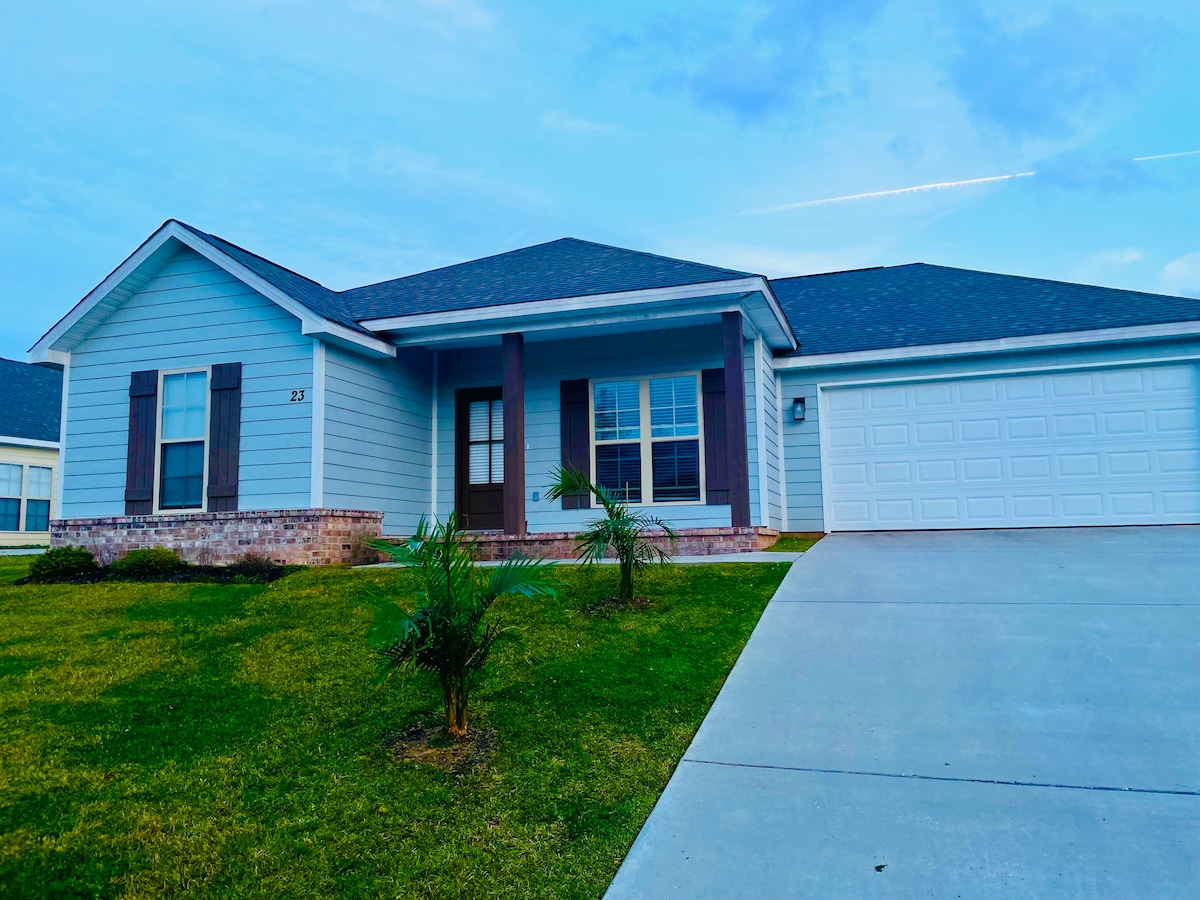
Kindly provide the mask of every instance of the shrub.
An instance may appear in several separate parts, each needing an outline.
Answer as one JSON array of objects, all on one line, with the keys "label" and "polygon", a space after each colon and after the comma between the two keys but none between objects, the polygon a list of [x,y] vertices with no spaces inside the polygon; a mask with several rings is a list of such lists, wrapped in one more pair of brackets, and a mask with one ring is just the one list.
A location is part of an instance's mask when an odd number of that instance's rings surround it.
[{"label": "shrub", "polygon": [[163,547],[130,550],[126,555],[111,564],[110,571],[112,576],[119,579],[142,580],[155,579],[176,574],[187,568],[187,564],[179,556],[177,552]]},{"label": "shrub", "polygon": [[240,558],[225,567],[227,573],[231,576],[236,577],[240,576],[251,581],[270,581],[277,577],[281,574],[280,570],[286,568],[266,556],[253,553],[247,553]]},{"label": "shrub", "polygon": [[86,547],[63,546],[51,549],[35,558],[31,566],[28,580],[33,583],[54,583],[93,577],[99,573],[99,566],[94,556]]}]

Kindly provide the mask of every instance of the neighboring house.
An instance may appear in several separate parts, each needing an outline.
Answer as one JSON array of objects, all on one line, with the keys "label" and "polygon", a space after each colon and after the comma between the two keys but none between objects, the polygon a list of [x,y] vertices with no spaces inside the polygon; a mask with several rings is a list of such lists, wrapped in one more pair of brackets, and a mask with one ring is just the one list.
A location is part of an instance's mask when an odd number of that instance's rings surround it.
[{"label": "neighboring house", "polygon": [[50,544],[49,522],[57,515],[57,505],[54,500],[57,484],[62,398],[62,369],[55,365],[33,365],[0,358],[0,548],[32,544]]},{"label": "neighboring house", "polygon": [[67,396],[61,510],[53,541],[87,544],[106,554],[154,543],[177,546],[193,558],[228,559],[251,548],[296,561],[353,558],[365,534],[411,534],[421,516],[459,511],[489,552],[567,552],[566,537],[597,514],[585,497],[544,500],[556,465],[573,465],[682,529],[685,552],[764,546],[780,531],[1200,523],[1200,301],[917,264],[778,280],[569,238],[344,292],[333,291],[211,235],[169,220],[37,343],[30,359],[64,365]]}]

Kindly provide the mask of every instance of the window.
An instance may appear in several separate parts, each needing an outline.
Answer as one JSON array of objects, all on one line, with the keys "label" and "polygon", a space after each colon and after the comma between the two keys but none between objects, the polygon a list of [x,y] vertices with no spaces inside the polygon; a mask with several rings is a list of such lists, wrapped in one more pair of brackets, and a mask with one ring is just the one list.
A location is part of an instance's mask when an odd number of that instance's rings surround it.
[{"label": "window", "polygon": [[[592,392],[596,481],[620,499],[632,503],[685,503],[701,501],[701,467],[698,375],[690,375],[622,381],[594,382]],[[649,484],[649,497],[644,497],[646,480]]]},{"label": "window", "polygon": [[20,519],[23,478],[23,466],[15,464],[0,464],[0,531],[20,531]]},{"label": "window", "polygon": [[472,401],[469,405],[469,453],[468,482],[473,485],[504,483],[503,424],[503,400]]},{"label": "window", "polygon": [[30,466],[27,471],[27,491],[25,532],[43,532],[49,530],[52,469],[48,467]]},{"label": "window", "polygon": [[205,454],[208,413],[208,371],[198,371],[164,375],[162,379],[159,464],[158,507],[163,510],[200,509],[204,508]]},{"label": "window", "polygon": [[22,531],[22,506],[25,510],[23,530],[29,532],[44,532],[49,530],[52,471],[51,467],[35,466],[25,466],[18,464],[0,464],[0,531]]}]

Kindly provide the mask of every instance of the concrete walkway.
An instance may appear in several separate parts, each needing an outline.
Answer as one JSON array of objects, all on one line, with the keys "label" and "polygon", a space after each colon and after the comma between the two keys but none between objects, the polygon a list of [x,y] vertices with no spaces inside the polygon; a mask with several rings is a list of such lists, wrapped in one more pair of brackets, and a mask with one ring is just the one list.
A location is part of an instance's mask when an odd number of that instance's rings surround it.
[{"label": "concrete walkway", "polygon": [[607,900],[737,898],[1165,898],[1200,898],[1200,527],[1180,527],[834,535],[820,542],[792,567],[606,895]]}]

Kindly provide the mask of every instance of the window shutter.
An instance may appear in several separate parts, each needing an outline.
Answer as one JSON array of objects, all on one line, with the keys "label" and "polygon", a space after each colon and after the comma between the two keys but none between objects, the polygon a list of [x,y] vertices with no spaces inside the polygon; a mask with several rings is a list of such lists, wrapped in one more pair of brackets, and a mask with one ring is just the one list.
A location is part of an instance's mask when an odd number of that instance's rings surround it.
[{"label": "window shutter", "polygon": [[238,507],[238,490],[241,402],[241,377],[242,363],[217,364],[212,367],[209,440],[209,468],[207,494],[209,512],[237,511]]},{"label": "window shutter", "polygon": [[724,369],[703,369],[702,380],[704,431],[706,504],[711,505],[728,505],[730,501],[730,490],[727,460]]},{"label": "window shutter", "polygon": [[158,376],[158,370],[131,372],[129,392],[129,418],[125,499],[125,515],[150,515],[153,511],[153,483],[154,479]]},{"label": "window shutter", "polygon": [[[588,379],[580,379],[560,382],[561,432],[561,460],[563,468],[579,470],[587,477],[591,477],[590,467]],[[584,492],[562,496],[562,509],[581,509],[590,508],[590,494]]]}]

